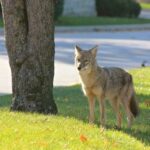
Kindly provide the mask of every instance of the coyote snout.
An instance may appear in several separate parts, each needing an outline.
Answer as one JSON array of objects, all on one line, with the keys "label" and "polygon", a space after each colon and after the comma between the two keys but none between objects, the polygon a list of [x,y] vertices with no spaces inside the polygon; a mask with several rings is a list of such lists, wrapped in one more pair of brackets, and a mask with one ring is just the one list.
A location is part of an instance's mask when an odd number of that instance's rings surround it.
[{"label": "coyote snout", "polygon": [[136,100],[134,86],[133,88],[132,76],[128,73],[122,69],[118,68],[102,68],[97,65],[96,59],[97,51],[97,47],[95,47],[87,51],[82,50],[80,47],[76,46],[75,51],[75,61],[77,69],[79,73],[81,83],[84,94],[88,97],[89,105],[89,122],[92,123],[94,122],[94,116],[95,98],[97,98],[99,102],[100,114],[100,118],[102,126],[105,126],[105,98],[108,98],[111,103],[113,108],[116,113],[117,123],[118,128],[121,128],[121,124],[122,116],[120,110],[120,103],[124,106],[127,117],[128,125],[130,128],[134,117],[138,116],[139,110],[138,104]]}]

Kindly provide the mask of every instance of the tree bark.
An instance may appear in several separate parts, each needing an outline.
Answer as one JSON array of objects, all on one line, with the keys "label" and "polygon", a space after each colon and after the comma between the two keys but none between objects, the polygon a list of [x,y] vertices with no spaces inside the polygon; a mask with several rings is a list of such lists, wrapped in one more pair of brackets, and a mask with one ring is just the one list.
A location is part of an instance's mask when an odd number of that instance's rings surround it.
[{"label": "tree bark", "polygon": [[12,83],[13,99],[12,103],[11,110],[27,111],[34,112],[46,113],[46,114],[50,113],[54,114],[57,113],[57,108],[53,98],[53,88],[54,66],[54,24],[53,20],[54,12],[54,0],[2,0],[2,5],[5,28],[6,46],[7,48],[12,75]]}]

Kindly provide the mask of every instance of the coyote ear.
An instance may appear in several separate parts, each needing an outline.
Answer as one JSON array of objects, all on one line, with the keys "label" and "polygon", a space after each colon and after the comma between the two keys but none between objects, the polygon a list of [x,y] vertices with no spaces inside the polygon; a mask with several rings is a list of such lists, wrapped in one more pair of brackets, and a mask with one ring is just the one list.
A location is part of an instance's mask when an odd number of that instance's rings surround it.
[{"label": "coyote ear", "polygon": [[75,54],[76,56],[80,54],[82,50],[81,49],[80,47],[76,45],[75,48]]},{"label": "coyote ear", "polygon": [[90,51],[95,58],[97,53],[98,47],[99,46],[96,46],[91,49],[90,50]]}]

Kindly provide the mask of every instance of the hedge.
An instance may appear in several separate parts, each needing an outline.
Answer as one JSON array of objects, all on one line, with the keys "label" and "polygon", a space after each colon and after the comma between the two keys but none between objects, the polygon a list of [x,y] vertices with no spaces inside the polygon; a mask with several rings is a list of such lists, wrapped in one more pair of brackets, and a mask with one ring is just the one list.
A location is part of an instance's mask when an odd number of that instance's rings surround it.
[{"label": "hedge", "polygon": [[97,15],[100,16],[117,17],[138,17],[139,13],[140,15],[141,7],[139,3],[138,3],[134,0],[96,0],[96,7]]}]

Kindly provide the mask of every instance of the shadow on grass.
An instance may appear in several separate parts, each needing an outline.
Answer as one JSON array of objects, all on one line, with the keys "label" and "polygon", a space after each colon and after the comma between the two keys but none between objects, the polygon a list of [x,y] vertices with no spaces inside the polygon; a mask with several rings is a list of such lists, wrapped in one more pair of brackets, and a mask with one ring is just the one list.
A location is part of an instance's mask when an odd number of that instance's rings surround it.
[{"label": "shadow on grass", "polygon": [[130,129],[126,128],[128,127],[122,128],[122,131],[128,134],[129,134],[142,142],[146,145],[150,145],[150,109],[148,108],[142,108],[140,105],[140,115],[135,119],[133,123],[133,127]]},{"label": "shadow on grass", "polygon": [[[77,84],[76,86],[68,87],[55,87],[54,92],[55,101],[56,101],[58,107],[59,113],[58,115],[62,115],[61,116],[74,118],[82,121],[86,123],[88,123],[88,111],[89,111],[88,107],[88,103],[86,97],[83,96],[81,89]],[[135,120],[132,129],[129,129],[125,126],[127,126],[126,117],[127,116],[123,115],[123,126],[121,130],[121,132],[123,132],[130,135],[138,140],[142,142],[146,145],[150,145],[150,110],[149,108],[145,106],[144,101],[146,99],[150,99],[150,95],[137,95],[140,100],[140,106],[141,110],[140,115]],[[114,127],[116,120],[115,115],[109,103],[107,101],[106,105],[107,121],[107,128],[110,129],[114,129]],[[11,103],[11,95],[7,95],[9,96],[1,96],[0,99],[0,110],[4,107],[9,107]],[[98,127],[99,125],[99,110],[98,103],[96,103],[95,114],[95,122]]]},{"label": "shadow on grass", "polygon": [[[76,86],[72,87],[67,87],[61,88],[63,87],[57,87],[54,92],[55,98],[59,111],[59,115],[66,117],[72,117],[82,121],[86,123],[88,123],[88,112],[89,112],[87,99],[83,95],[81,89],[79,86]],[[144,101],[146,99],[150,99],[150,95],[137,95],[140,100],[139,102],[140,104],[140,115],[135,119],[133,124],[132,129],[128,129],[127,126],[126,116],[124,112],[123,115],[123,122],[121,132],[123,132],[130,135],[140,141],[146,145],[150,145],[150,110],[149,108],[145,106]],[[116,121],[115,112],[114,114],[112,108],[109,103],[110,102],[106,102],[107,123],[107,128],[115,130],[114,129]],[[99,109],[98,104],[96,101],[95,116],[95,123],[98,127],[99,125]]]},{"label": "shadow on grass", "polygon": [[6,95],[4,96],[0,96],[0,108],[3,107],[9,107],[11,104],[11,95]]}]

